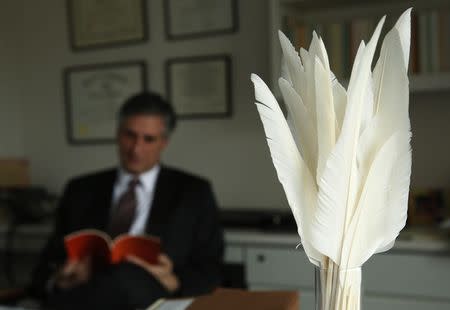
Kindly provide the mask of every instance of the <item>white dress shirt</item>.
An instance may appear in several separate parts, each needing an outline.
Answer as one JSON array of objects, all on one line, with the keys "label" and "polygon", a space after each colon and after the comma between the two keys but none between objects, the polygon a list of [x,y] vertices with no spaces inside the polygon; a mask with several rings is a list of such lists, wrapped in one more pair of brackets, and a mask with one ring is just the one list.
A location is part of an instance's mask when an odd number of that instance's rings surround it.
[{"label": "white dress shirt", "polygon": [[[155,189],[156,180],[160,170],[160,166],[158,164],[148,171],[139,175],[138,178],[140,183],[135,187],[137,203],[135,217],[129,231],[129,235],[141,235],[145,233],[145,226],[148,220],[150,213],[150,211],[153,200]],[[111,212],[113,215],[114,209],[123,193],[127,190],[129,182],[134,176],[119,167],[118,177],[114,185]]]}]

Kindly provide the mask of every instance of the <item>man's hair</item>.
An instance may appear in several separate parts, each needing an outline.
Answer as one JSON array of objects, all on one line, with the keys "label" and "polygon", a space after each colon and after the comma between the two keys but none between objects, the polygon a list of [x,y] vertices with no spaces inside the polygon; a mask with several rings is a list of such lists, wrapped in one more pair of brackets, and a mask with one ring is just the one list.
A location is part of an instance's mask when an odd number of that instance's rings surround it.
[{"label": "man's hair", "polygon": [[161,116],[164,120],[166,129],[165,134],[167,137],[176,128],[176,116],[171,105],[160,96],[157,94],[146,91],[144,91],[133,96],[126,100],[119,110],[118,118],[119,128],[126,119],[133,116]]}]

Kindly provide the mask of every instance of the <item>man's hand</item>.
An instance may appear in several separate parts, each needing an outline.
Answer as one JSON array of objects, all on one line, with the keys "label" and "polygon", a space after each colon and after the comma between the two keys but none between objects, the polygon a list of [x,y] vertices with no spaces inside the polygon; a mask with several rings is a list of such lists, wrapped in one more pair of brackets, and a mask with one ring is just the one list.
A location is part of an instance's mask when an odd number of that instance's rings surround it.
[{"label": "man's hand", "polygon": [[91,275],[92,268],[91,257],[86,257],[82,259],[75,261],[67,261],[56,276],[55,283],[59,288],[66,289],[79,285],[88,281]]},{"label": "man's hand", "polygon": [[180,284],[178,279],[173,272],[173,264],[171,260],[166,254],[161,254],[158,256],[158,260],[157,264],[150,264],[143,260],[135,256],[129,255],[126,260],[141,267],[147,271],[155,277],[168,291],[173,293],[179,288]]}]

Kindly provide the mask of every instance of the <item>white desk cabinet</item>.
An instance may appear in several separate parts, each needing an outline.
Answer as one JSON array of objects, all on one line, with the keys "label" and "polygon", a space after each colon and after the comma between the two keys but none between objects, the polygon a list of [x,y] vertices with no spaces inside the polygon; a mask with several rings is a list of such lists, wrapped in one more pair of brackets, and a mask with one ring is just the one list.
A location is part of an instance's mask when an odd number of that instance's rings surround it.
[{"label": "white desk cabinet", "polygon": [[[428,244],[423,247],[419,244],[409,244],[399,240],[397,246],[388,253],[374,255],[363,267],[363,310],[425,310],[450,310],[450,254],[448,244]],[[314,309],[314,267],[307,259],[303,251],[294,249],[297,241],[295,236],[278,235],[279,241],[273,234],[257,233],[247,234],[243,232],[241,236],[231,233],[227,235],[227,251],[228,259],[233,259],[236,263],[240,259],[245,266],[247,283],[250,290],[298,290],[300,294],[300,301],[301,309]]]}]

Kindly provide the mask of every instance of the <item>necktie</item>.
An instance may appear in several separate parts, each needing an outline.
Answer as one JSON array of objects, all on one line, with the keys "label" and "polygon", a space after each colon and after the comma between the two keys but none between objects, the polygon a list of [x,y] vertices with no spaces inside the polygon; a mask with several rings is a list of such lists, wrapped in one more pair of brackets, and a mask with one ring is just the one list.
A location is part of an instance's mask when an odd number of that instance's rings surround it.
[{"label": "necktie", "polygon": [[133,179],[129,182],[127,190],[123,193],[118,202],[116,206],[110,222],[108,231],[111,237],[114,238],[120,234],[128,232],[134,219],[137,202],[135,190],[136,186],[140,183],[138,179]]}]

